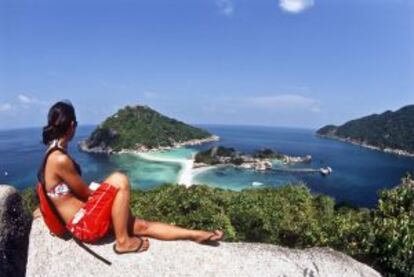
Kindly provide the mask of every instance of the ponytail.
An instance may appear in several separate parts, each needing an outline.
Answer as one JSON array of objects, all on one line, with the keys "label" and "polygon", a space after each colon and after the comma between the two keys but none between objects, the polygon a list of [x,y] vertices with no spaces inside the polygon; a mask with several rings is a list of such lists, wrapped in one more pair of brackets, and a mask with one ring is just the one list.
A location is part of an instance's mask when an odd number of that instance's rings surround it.
[{"label": "ponytail", "polygon": [[64,136],[70,127],[72,122],[76,122],[76,118],[74,108],[70,102],[65,102],[61,101],[54,104],[50,109],[48,113],[48,123],[45,127],[44,125],[42,135],[44,145],[48,145],[52,141],[60,138]]}]

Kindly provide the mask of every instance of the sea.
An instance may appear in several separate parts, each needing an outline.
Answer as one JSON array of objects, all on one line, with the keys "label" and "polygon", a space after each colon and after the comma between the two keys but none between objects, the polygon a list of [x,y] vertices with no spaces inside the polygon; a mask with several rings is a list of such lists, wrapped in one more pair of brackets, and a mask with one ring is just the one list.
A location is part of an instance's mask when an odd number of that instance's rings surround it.
[{"label": "sea", "polygon": [[[191,176],[192,184],[204,184],[214,187],[239,191],[245,189],[258,189],[266,187],[274,188],[293,183],[303,183],[315,194],[323,194],[333,197],[338,203],[345,202],[351,205],[362,207],[375,207],[380,189],[390,188],[399,184],[402,177],[408,173],[414,174],[414,158],[404,157],[369,149],[335,140],[320,138],[315,135],[315,130],[305,129],[258,126],[208,125],[196,125],[220,137],[219,141],[191,147],[186,147],[150,154],[159,159],[149,160],[134,154],[124,154],[110,155],[86,153],[79,150],[78,142],[88,137],[96,126],[90,125],[78,127],[76,135],[69,145],[69,153],[81,165],[83,178],[88,183],[92,181],[101,181],[113,171],[119,170],[127,174],[134,189],[149,190],[166,183],[176,183],[183,172],[183,164],[173,160],[189,160],[195,153],[218,145],[229,147],[250,154],[260,149],[269,148],[285,154],[296,156],[312,155],[312,162],[303,164],[285,165],[275,162],[273,170],[263,172],[233,167],[219,167],[203,171]],[[41,142],[41,127],[9,130],[0,130],[0,184],[9,184],[21,190],[36,186],[36,175],[46,148]],[[331,175],[323,176],[317,170],[329,166],[334,170]],[[309,169],[315,169],[314,173]],[[163,158],[167,161],[158,160]]]}]

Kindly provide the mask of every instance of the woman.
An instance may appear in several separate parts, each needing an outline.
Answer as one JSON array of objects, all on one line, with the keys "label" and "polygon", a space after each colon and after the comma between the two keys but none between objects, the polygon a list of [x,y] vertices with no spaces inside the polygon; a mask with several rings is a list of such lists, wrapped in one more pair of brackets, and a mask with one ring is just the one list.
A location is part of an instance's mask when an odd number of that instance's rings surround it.
[{"label": "woman", "polygon": [[111,228],[115,234],[116,242],[113,247],[115,252],[120,254],[146,251],[149,247],[148,237],[163,240],[174,240],[183,239],[190,240],[200,243],[213,243],[222,239],[224,232],[217,230],[213,232],[186,229],[158,222],[151,222],[133,216],[129,208],[130,196],[130,184],[127,176],[119,172],[114,172],[100,184],[94,183],[95,188],[90,187],[82,180],[80,167],[67,153],[67,146],[75,134],[77,123],[74,108],[69,101],[60,101],[51,107],[48,114],[48,125],[43,128],[43,143],[48,146],[48,156],[46,156],[44,165],[39,172],[39,179],[45,183],[47,193],[64,221],[69,231],[80,240],[90,242],[95,241],[106,235]]}]

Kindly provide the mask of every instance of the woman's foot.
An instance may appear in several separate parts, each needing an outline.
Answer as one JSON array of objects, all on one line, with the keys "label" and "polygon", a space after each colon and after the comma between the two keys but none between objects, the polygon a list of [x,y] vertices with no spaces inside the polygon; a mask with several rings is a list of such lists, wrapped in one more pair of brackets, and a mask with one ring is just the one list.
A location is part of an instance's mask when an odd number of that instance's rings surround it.
[{"label": "woman's foot", "polygon": [[202,233],[197,237],[195,241],[201,244],[216,244],[223,239],[224,235],[223,231],[217,230],[213,231],[215,232],[210,232],[202,231]]},{"label": "woman's foot", "polygon": [[125,243],[119,244],[118,242],[113,245],[113,249],[115,253],[119,254],[134,253],[139,253],[148,250],[149,246],[149,242],[148,238],[144,237],[142,238],[135,236],[134,237],[130,237]]}]

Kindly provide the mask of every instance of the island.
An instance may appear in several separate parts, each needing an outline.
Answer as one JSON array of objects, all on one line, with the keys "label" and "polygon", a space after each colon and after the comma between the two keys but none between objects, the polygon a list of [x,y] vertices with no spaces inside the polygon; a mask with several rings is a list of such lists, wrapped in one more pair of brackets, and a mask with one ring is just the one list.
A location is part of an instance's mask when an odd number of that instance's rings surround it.
[{"label": "island", "polygon": [[159,150],[166,150],[183,146],[195,145],[219,140],[219,137],[211,134],[206,130],[188,125],[178,120],[165,116],[145,105],[138,105],[134,106],[127,106],[121,109],[113,115],[109,117],[93,131],[89,137],[79,143],[80,149],[87,152],[113,154],[111,153],[133,152],[131,151],[144,152]]},{"label": "island", "polygon": [[318,136],[326,138],[332,138],[369,148],[395,154],[414,157],[414,105],[408,105],[396,111],[387,111],[381,114],[374,114],[350,121],[340,126],[328,125],[321,128],[316,132]]},{"label": "island", "polygon": [[254,154],[250,155],[239,151],[231,147],[215,146],[207,150],[199,152],[194,156],[194,168],[199,168],[217,165],[231,165],[247,169],[252,169],[262,171],[272,169],[273,165],[272,161],[277,160],[283,164],[302,163],[309,163],[312,158],[309,154],[303,157],[288,156],[268,148],[257,150]]}]

